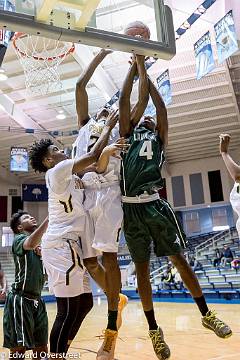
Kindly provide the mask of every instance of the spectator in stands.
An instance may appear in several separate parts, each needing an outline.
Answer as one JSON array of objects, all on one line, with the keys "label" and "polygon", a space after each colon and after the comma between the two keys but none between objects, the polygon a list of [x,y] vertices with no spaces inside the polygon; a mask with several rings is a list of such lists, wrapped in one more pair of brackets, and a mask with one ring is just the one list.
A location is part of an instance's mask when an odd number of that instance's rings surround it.
[{"label": "spectator in stands", "polygon": [[240,267],[240,259],[238,258],[236,259],[234,259],[231,263],[231,268],[235,270],[238,270]]},{"label": "spectator in stands", "polygon": [[161,277],[161,288],[163,289],[167,287],[169,287],[172,282],[173,278],[172,280],[172,275],[171,271],[172,267],[171,262],[170,264],[169,262],[167,267],[163,273]]},{"label": "spectator in stands", "polygon": [[188,261],[190,266],[193,267],[194,265],[195,258],[194,255],[188,255]]},{"label": "spectator in stands", "polygon": [[1,262],[0,264],[0,303],[5,303],[7,290],[7,281],[4,273],[1,266]]},{"label": "spectator in stands", "polygon": [[233,258],[233,254],[229,246],[225,244],[223,250],[223,256],[221,260],[221,266],[224,267],[225,267],[227,263],[231,263],[232,262],[234,257]]},{"label": "spectator in stands", "polygon": [[181,290],[183,289],[183,282],[179,272],[177,271],[175,274],[174,281],[176,289]]},{"label": "spectator in stands", "polygon": [[[180,275],[177,269],[174,265],[170,264],[168,264],[168,266],[166,270],[163,274],[161,280],[161,282],[162,288],[166,288],[166,286],[170,289],[172,285],[175,289],[179,289],[180,288],[176,285],[179,285],[181,289],[180,282],[182,282]],[[178,274],[179,275],[176,282],[176,274]],[[178,278],[180,277],[180,279]]]},{"label": "spectator in stands", "polygon": [[223,257],[224,256],[222,251],[220,251],[217,247],[215,250],[215,258],[213,260],[213,265],[214,267],[218,267],[220,265],[221,261],[221,260]]},{"label": "spectator in stands", "polygon": [[202,263],[193,256],[190,262],[190,266],[192,266],[193,270],[193,271],[202,270],[203,268]]}]

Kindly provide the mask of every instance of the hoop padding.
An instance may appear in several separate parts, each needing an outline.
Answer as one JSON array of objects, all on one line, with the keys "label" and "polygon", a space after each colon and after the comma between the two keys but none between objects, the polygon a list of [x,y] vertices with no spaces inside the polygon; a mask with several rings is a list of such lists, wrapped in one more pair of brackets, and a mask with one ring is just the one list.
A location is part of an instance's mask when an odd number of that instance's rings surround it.
[{"label": "hoop padding", "polygon": [[15,33],[13,40],[13,44],[17,55],[24,70],[25,78],[25,84],[27,89],[31,94],[38,95],[45,95],[54,91],[62,90],[62,85],[59,70],[59,66],[69,54],[73,53],[75,49],[74,44],[62,42],[62,41],[50,39],[39,36],[23,34],[24,33]]}]

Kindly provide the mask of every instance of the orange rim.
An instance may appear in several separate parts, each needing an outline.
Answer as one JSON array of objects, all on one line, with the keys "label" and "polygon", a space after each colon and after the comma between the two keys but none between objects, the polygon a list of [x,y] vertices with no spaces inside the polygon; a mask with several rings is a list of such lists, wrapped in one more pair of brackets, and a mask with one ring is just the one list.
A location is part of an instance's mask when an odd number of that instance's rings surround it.
[{"label": "orange rim", "polygon": [[[32,56],[33,59],[38,60],[43,60],[52,61],[59,58],[59,59],[64,58],[64,57],[69,55],[69,54],[74,52],[75,48],[75,46],[73,42],[72,45],[67,52],[61,54],[57,56],[49,57],[44,57]],[[13,45],[17,52],[18,51],[21,55],[23,57],[27,57],[28,55],[24,52],[19,49],[16,43],[17,40],[22,37],[26,35],[28,35],[27,34],[20,32],[18,32],[14,34],[13,41]]]}]

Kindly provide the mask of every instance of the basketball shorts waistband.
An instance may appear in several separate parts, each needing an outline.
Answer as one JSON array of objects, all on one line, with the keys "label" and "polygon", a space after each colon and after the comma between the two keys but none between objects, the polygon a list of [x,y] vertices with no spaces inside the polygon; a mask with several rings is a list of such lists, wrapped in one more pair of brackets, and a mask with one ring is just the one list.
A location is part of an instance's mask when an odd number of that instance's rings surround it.
[{"label": "basketball shorts waistband", "polygon": [[158,200],[160,199],[160,197],[158,193],[155,193],[151,195],[147,194],[142,194],[138,196],[130,197],[126,196],[122,196],[122,202],[125,203],[146,203]]}]

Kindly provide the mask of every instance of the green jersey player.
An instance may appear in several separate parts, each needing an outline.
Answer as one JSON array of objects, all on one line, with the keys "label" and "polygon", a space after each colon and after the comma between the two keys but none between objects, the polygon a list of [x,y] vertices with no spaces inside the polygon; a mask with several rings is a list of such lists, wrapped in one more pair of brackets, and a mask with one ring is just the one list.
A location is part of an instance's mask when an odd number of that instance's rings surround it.
[{"label": "green jersey player", "polygon": [[156,110],[156,120],[151,116],[142,116],[145,109],[136,115],[135,107],[131,112],[130,99],[134,77],[136,73],[136,64],[134,60],[123,86],[119,103],[119,109],[120,117],[119,121],[120,131],[120,136],[127,138],[130,145],[129,150],[123,154],[122,167],[122,178],[121,182],[124,217],[124,232],[129,250],[136,267],[139,294],[141,299],[143,308],[149,327],[149,335],[152,341],[154,350],[158,359],[170,359],[170,350],[164,339],[162,330],[157,324],[153,308],[151,282],[150,284],[149,263],[151,246],[153,242],[155,254],[159,256],[168,256],[179,272],[183,281],[194,299],[202,315],[202,324],[207,328],[214,331],[217,335],[223,338],[229,337],[232,333],[230,328],[215,316],[215,313],[209,310],[198,281],[193,271],[182,253],[182,249],[186,243],[184,234],[172,208],[166,200],[160,198],[158,191],[162,185],[161,169],[164,159],[164,149],[167,144],[168,134],[168,125],[167,112],[163,101],[153,83],[147,76],[143,77],[146,81],[140,85],[141,98],[148,100],[149,92]]}]

